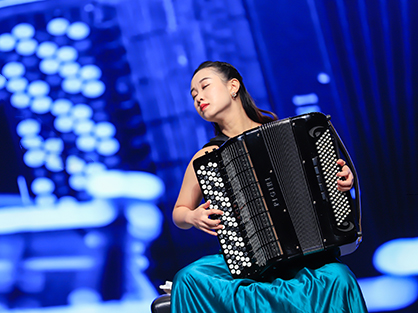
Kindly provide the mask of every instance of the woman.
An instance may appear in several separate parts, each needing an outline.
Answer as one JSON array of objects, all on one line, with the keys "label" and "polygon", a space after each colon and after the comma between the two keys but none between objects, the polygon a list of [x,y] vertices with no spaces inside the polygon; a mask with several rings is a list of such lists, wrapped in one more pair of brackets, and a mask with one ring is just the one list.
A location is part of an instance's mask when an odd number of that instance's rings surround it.
[{"label": "woman", "polygon": [[[229,272],[222,255],[218,254],[204,257],[179,271],[174,278],[172,294],[172,312],[330,312],[368,312],[356,280],[348,267],[340,263],[331,255],[318,255],[292,265],[281,272],[270,282],[258,282],[248,279],[233,279]],[[226,140],[260,125],[277,119],[274,114],[257,108],[245,88],[241,76],[234,67],[225,62],[203,62],[196,70],[191,81],[191,92],[196,110],[202,118],[214,124],[217,136],[194,155],[186,170],[180,192],[173,211],[173,221],[179,228],[186,229],[194,227],[212,235],[217,235],[217,231],[223,227],[218,220],[208,218],[213,214],[224,214],[220,209],[209,209],[210,202],[201,204],[202,194],[192,166],[193,160],[218,147]],[[346,179],[338,181],[338,190],[343,191],[350,190],[353,184],[352,172],[342,159],[336,162],[343,168],[337,175]],[[269,113],[271,117],[262,113]]]}]

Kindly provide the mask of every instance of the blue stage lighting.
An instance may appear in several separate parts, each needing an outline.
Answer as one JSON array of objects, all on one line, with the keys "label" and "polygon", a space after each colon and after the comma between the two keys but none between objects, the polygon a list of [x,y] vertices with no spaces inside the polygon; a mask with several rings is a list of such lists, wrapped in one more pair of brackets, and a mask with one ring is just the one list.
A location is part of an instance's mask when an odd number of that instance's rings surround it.
[{"label": "blue stage lighting", "polygon": [[67,32],[67,36],[71,39],[76,40],[80,40],[84,39],[89,36],[90,32],[90,28],[86,23],[80,22],[74,22],[68,27]]},{"label": "blue stage lighting", "polygon": [[50,111],[52,105],[52,101],[53,102],[51,98],[47,96],[43,96],[41,97],[33,98],[31,106],[31,111],[38,114],[44,114]]},{"label": "blue stage lighting", "polygon": [[22,64],[23,63],[11,61],[13,62],[6,63],[3,67],[2,72],[3,76],[4,76],[9,79],[15,77],[20,77],[24,75],[26,71],[26,70],[25,66]]},{"label": "blue stage lighting", "polygon": [[34,149],[28,151],[24,154],[23,159],[25,164],[30,167],[35,168],[41,167],[44,163],[45,162],[46,154],[43,150]]},{"label": "blue stage lighting", "polygon": [[58,48],[58,46],[56,43],[48,41],[44,41],[46,42],[43,42],[38,45],[36,53],[37,57],[41,59],[50,58],[54,56]]},{"label": "blue stage lighting", "polygon": [[15,93],[11,96],[10,101],[11,105],[16,108],[21,109],[27,108],[30,104],[30,97],[25,93]]},{"label": "blue stage lighting", "polygon": [[38,135],[41,129],[41,125],[40,124],[37,120],[31,119],[25,119],[18,124],[16,129],[17,133],[20,137],[29,136],[34,136]]},{"label": "blue stage lighting", "polygon": [[50,86],[44,81],[40,80],[36,80],[36,81],[31,82],[28,87],[28,92],[31,96],[35,97],[39,97],[48,95],[50,91]]},{"label": "blue stage lighting", "polygon": [[320,82],[322,84],[326,84],[330,83],[331,78],[330,77],[328,74],[322,72],[318,74],[317,78],[318,82]]},{"label": "blue stage lighting", "polygon": [[164,192],[164,184],[159,177],[147,172],[124,172],[116,170],[108,170],[106,171],[100,171],[94,174],[90,175],[87,184],[87,190],[91,196],[102,198],[115,198],[124,197],[146,201],[153,201],[160,197]]},{"label": "blue stage lighting", "polygon": [[58,59],[64,62],[70,62],[75,61],[78,57],[78,52],[74,47],[70,46],[63,46],[57,50],[56,55]]},{"label": "blue stage lighting", "polygon": [[16,77],[18,78],[13,78],[8,81],[6,89],[11,93],[13,93],[24,92],[28,84],[28,80],[26,78],[22,77]]},{"label": "blue stage lighting", "polygon": [[43,139],[41,136],[37,135],[35,136],[25,136],[21,139],[20,143],[22,147],[28,150],[31,149],[38,149],[42,147],[43,143]]},{"label": "blue stage lighting", "polygon": [[31,185],[31,188],[34,194],[38,195],[43,194],[52,194],[55,189],[55,185],[53,181],[49,178],[45,177],[37,177],[39,178],[35,178]]},{"label": "blue stage lighting", "polygon": [[82,159],[74,155],[69,155],[66,161],[66,169],[67,173],[72,174],[82,173],[86,165],[86,162]]},{"label": "blue stage lighting", "polygon": [[96,80],[100,79],[102,75],[102,71],[101,70],[98,66],[90,64],[88,65],[84,65],[80,70],[79,74],[82,79],[87,80]]},{"label": "blue stage lighting", "polygon": [[12,31],[11,32],[16,38],[21,39],[26,39],[31,38],[33,37],[35,33],[35,29],[33,25],[26,23],[20,23],[13,27]]},{"label": "blue stage lighting", "polygon": [[68,28],[70,23],[69,22],[67,19],[63,18],[55,18],[48,22],[48,23],[46,28],[49,34],[56,36],[61,36],[65,34],[66,34]]},{"label": "blue stage lighting", "polygon": [[390,311],[404,308],[415,302],[418,296],[418,283],[416,279],[411,277],[399,277],[383,276],[381,277],[367,278],[359,279],[358,281],[364,295],[368,310],[370,312]]},{"label": "blue stage lighting", "polygon": [[0,89],[3,89],[7,82],[6,78],[2,75],[0,75]]},{"label": "blue stage lighting", "polygon": [[76,122],[74,126],[74,132],[76,135],[80,135],[89,134],[93,129],[95,125],[93,121],[89,119],[84,119],[86,120],[82,120],[76,121]]},{"label": "blue stage lighting", "polygon": [[99,141],[99,143],[97,145],[97,152],[101,155],[106,156],[110,156],[115,154],[119,151],[120,147],[120,145],[118,141],[116,139],[112,138],[106,138],[106,139]]},{"label": "blue stage lighting", "polygon": [[47,140],[46,138],[44,145],[44,149],[50,152],[55,153],[60,153],[63,151],[64,147],[64,143],[62,139],[60,138],[48,138]]},{"label": "blue stage lighting", "polygon": [[15,48],[16,42],[16,38],[10,34],[9,33],[5,33],[0,35],[0,51],[3,52],[7,52],[11,51]]},{"label": "blue stage lighting", "polygon": [[35,201],[35,203],[39,206],[50,206],[54,205],[57,200],[57,196],[54,194],[46,194],[44,195],[40,195],[36,196]]},{"label": "blue stage lighting", "polygon": [[72,131],[74,122],[73,118],[69,116],[65,115],[61,115],[54,119],[54,125],[55,129],[62,133],[67,133]]},{"label": "blue stage lighting", "polygon": [[101,122],[96,124],[94,131],[95,136],[98,137],[102,138],[109,137],[113,137],[116,133],[116,128],[112,123],[108,122]]},{"label": "blue stage lighting", "polygon": [[92,136],[88,135],[81,135],[83,136],[79,136],[76,140],[76,145],[79,150],[85,152],[91,152],[95,150],[96,148],[97,143],[96,139]]},{"label": "blue stage lighting", "polygon": [[75,174],[70,176],[68,181],[71,188],[77,191],[81,191],[85,189],[86,183],[86,177],[83,175],[79,174]]},{"label": "blue stage lighting", "polygon": [[62,171],[64,168],[63,162],[61,157],[59,155],[53,154],[48,154],[45,161],[45,166],[49,171],[56,172]]},{"label": "blue stage lighting", "polygon": [[414,275],[418,275],[418,238],[400,238],[385,243],[376,249],[373,259],[373,263],[376,269],[383,273],[391,275],[400,275],[405,276]]},{"label": "blue stage lighting", "polygon": [[313,112],[321,112],[321,110],[319,106],[317,105],[309,105],[311,106],[307,106],[297,107],[295,110],[296,114],[299,115],[300,115]]},{"label": "blue stage lighting", "polygon": [[104,171],[108,169],[106,167],[103,163],[97,162],[91,162],[93,163],[88,163],[85,168],[85,173],[88,175],[93,175]]},{"label": "blue stage lighting", "polygon": [[71,115],[72,115],[74,119],[89,119],[92,117],[93,113],[93,109],[89,106],[85,104],[77,104],[73,106],[71,110]]},{"label": "blue stage lighting", "polygon": [[21,55],[24,56],[29,56],[35,54],[36,51],[38,46],[38,42],[34,39],[24,39],[26,40],[21,40],[17,43],[16,48],[16,52]]},{"label": "blue stage lighting", "polygon": [[79,307],[85,305],[96,303],[98,303],[102,301],[101,295],[95,290],[90,288],[77,288],[79,289],[74,289],[68,296],[68,303],[73,306]]},{"label": "blue stage lighting", "polygon": [[160,236],[163,217],[161,212],[157,206],[151,203],[135,203],[127,206],[125,210],[125,215],[130,225],[128,225],[128,231],[136,238],[146,241],[151,241]]},{"label": "blue stage lighting", "polygon": [[82,93],[85,97],[90,98],[97,98],[104,94],[106,88],[105,84],[101,81],[97,80],[92,80],[94,81],[89,81],[84,84],[82,88]]},{"label": "blue stage lighting", "polygon": [[61,85],[62,89],[66,92],[70,94],[75,94],[80,93],[82,86],[82,81],[79,79],[75,77],[72,77],[64,79]]},{"label": "blue stage lighting", "polygon": [[54,102],[51,109],[51,114],[55,116],[64,115],[70,112],[71,108],[73,105],[73,104],[70,100],[66,99],[58,99],[54,101]]},{"label": "blue stage lighting", "polygon": [[64,78],[74,76],[76,76],[79,71],[80,67],[80,64],[76,62],[69,62],[61,64],[59,71],[59,75]]},{"label": "blue stage lighting", "polygon": [[39,68],[42,73],[49,75],[53,75],[57,73],[59,73],[58,72],[60,68],[60,63],[57,59],[51,58],[45,58],[47,59],[43,59],[39,64]]}]

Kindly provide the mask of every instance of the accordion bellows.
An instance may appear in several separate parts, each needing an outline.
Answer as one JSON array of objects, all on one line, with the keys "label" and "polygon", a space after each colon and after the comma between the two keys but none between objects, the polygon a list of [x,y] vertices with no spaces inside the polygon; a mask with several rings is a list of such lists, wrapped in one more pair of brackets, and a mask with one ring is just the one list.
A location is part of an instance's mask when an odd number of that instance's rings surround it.
[{"label": "accordion bellows", "polygon": [[[360,203],[359,199],[358,180],[350,158],[328,117],[319,112],[302,115],[272,122],[248,131],[227,141],[219,148],[195,160],[193,166],[205,200],[211,200],[210,208],[216,208],[225,212],[222,216],[211,216],[222,220],[224,229],[218,231],[218,237],[225,260],[231,273],[234,278],[261,278],[268,270],[282,261],[288,261],[314,253],[332,249],[339,249],[342,255],[354,252],[361,240]],[[337,188],[337,173],[340,169],[336,162],[339,157],[340,150],[344,151],[356,180],[356,202],[351,196],[350,192],[340,192]]]}]

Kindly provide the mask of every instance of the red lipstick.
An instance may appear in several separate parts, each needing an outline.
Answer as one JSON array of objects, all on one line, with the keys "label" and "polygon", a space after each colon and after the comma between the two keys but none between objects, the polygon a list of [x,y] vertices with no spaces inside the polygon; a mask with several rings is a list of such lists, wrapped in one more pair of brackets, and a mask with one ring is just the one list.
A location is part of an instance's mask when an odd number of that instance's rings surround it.
[{"label": "red lipstick", "polygon": [[200,107],[201,111],[202,111],[210,104],[206,103],[204,103],[200,105]]}]

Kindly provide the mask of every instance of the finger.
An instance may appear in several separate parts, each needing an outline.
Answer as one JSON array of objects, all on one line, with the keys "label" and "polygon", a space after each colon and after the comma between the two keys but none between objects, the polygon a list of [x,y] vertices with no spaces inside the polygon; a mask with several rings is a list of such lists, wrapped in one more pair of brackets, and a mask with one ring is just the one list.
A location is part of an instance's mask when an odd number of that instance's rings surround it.
[{"label": "finger", "polygon": [[209,199],[208,201],[207,201],[198,207],[200,207],[206,209],[210,206],[211,202]]},{"label": "finger", "polygon": [[201,230],[211,235],[216,236],[218,235],[217,232],[213,231],[209,229],[203,228],[201,228]]},{"label": "finger", "polygon": [[340,159],[338,159],[337,162],[337,164],[343,167],[345,164],[346,166],[346,162],[344,160]]}]

